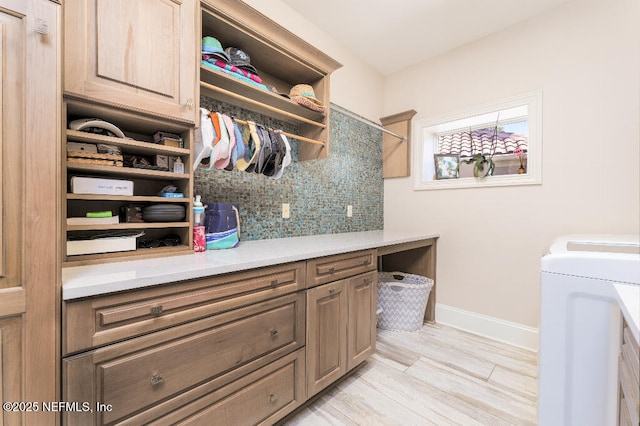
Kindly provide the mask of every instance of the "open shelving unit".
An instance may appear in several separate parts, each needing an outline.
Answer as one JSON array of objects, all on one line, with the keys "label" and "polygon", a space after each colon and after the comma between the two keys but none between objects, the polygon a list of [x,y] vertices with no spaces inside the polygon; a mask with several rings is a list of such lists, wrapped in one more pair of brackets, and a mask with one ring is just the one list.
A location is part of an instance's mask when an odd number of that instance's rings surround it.
[{"label": "open shelving unit", "polygon": [[[159,246],[155,248],[138,248],[134,251],[72,255],[67,255],[66,244],[63,248],[65,264],[70,266],[88,263],[98,263],[107,261],[185,253],[192,249],[192,224],[189,217],[192,207],[193,170],[191,156],[193,129],[188,125],[171,122],[148,115],[67,96],[65,100],[64,138],[65,142],[76,142],[94,144],[105,144],[119,147],[124,155],[152,156],[161,155],[180,157],[184,165],[184,173],[138,168],[74,163],[66,161],[66,152],[61,156],[65,159],[62,170],[63,188],[67,188],[63,205],[63,228],[67,239],[81,233],[87,235],[116,231],[142,231],[146,234],[137,240],[155,240],[171,234],[179,236],[180,244],[173,246]],[[89,224],[67,225],[66,217],[82,217],[88,211],[110,211],[117,216],[122,206],[145,206],[165,203],[171,205],[183,205],[185,209],[185,219],[173,222],[121,222],[117,224]],[[71,191],[70,182],[73,176],[131,180],[134,184],[134,195],[77,194]],[[67,129],[67,123],[76,118],[98,117],[119,127],[127,135],[126,139]],[[153,134],[158,131],[176,133],[182,137],[184,144],[181,148],[153,143]],[[158,195],[162,188],[172,184],[185,198],[166,198]]]},{"label": "open shelving unit", "polygon": [[282,96],[232,77],[203,64],[200,67],[200,93],[215,99],[283,121],[298,125],[300,140],[311,140],[317,143],[301,143],[298,147],[298,160],[303,161],[324,158],[329,155],[329,107],[330,103],[329,74],[342,65],[246,4],[236,0],[204,0],[201,4],[202,20],[202,36],[212,36],[219,40],[223,47],[237,47],[248,54],[264,85],[272,85],[281,93],[289,93],[290,89],[297,84],[311,85],[317,98],[325,107],[325,112],[318,112],[304,107]]}]

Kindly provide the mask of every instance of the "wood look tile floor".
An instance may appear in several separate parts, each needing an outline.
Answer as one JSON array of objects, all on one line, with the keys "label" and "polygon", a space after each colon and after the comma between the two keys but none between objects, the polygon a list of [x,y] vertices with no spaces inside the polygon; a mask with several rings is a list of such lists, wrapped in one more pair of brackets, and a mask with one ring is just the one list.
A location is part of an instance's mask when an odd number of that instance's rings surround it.
[{"label": "wood look tile floor", "polygon": [[288,426],[353,425],[529,425],[536,425],[537,379],[537,354],[532,352],[445,326],[425,325],[421,331],[413,333],[378,330],[377,351],[363,366],[331,388],[325,391],[285,420],[283,424]]}]

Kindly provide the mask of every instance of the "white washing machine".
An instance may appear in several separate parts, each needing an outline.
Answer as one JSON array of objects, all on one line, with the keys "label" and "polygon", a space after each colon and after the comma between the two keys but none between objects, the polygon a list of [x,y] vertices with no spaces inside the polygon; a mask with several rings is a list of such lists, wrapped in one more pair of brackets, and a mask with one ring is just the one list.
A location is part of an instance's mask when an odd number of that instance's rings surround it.
[{"label": "white washing machine", "polygon": [[541,262],[541,305],[540,322],[538,420],[539,426],[601,426],[616,425],[618,392],[617,377],[617,359],[620,345],[621,315],[613,284],[620,283],[640,285],[640,243],[638,235],[572,235],[555,240]]}]

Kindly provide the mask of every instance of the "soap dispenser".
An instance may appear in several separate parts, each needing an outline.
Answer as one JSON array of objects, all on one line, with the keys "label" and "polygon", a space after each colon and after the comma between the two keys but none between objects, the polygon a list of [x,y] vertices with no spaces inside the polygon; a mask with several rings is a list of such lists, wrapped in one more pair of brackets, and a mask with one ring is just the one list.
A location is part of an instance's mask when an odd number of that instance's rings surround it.
[{"label": "soap dispenser", "polygon": [[193,207],[194,219],[194,226],[200,226],[204,225],[204,214],[205,210],[201,201],[201,197],[200,195],[196,195],[194,201]]},{"label": "soap dispenser", "polygon": [[184,172],[184,165],[180,157],[177,157],[174,163],[173,168],[173,172],[176,173],[183,174]]}]

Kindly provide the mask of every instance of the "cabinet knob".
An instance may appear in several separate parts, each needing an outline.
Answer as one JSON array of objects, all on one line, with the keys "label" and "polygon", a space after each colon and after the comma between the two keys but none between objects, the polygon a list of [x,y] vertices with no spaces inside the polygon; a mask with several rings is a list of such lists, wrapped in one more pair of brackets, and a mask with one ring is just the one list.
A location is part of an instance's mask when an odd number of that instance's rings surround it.
[{"label": "cabinet knob", "polygon": [[335,289],[331,288],[333,289],[329,289],[329,294],[332,295],[335,293]]},{"label": "cabinet knob", "polygon": [[276,402],[278,398],[276,394],[271,394],[270,397],[270,401],[271,403],[275,403]]},{"label": "cabinet knob", "polygon": [[275,279],[271,281],[271,286],[273,287],[277,287],[278,285],[278,281],[279,280]]},{"label": "cabinet knob", "polygon": [[371,262],[370,259],[366,259],[365,261],[364,259],[363,265],[366,266],[370,265]]},{"label": "cabinet knob", "polygon": [[373,281],[372,278],[365,278],[364,281],[365,284],[371,283]]},{"label": "cabinet knob", "polygon": [[270,331],[270,334],[272,338],[273,338],[277,337],[279,333],[277,329],[274,329]]},{"label": "cabinet knob", "polygon": [[157,305],[159,306],[154,306],[150,308],[150,314],[154,316],[158,316],[162,314],[163,310],[163,306],[161,305]]},{"label": "cabinet knob", "polygon": [[194,102],[193,98],[188,98],[186,101],[185,106],[189,108],[193,108],[194,104]]},{"label": "cabinet knob", "polygon": [[150,381],[152,386],[156,386],[162,383],[164,380],[163,376],[158,374],[159,375],[154,375],[152,376]]},{"label": "cabinet knob", "polygon": [[334,269],[333,267],[329,269],[328,272],[330,274],[336,273],[335,272],[335,267]]}]

